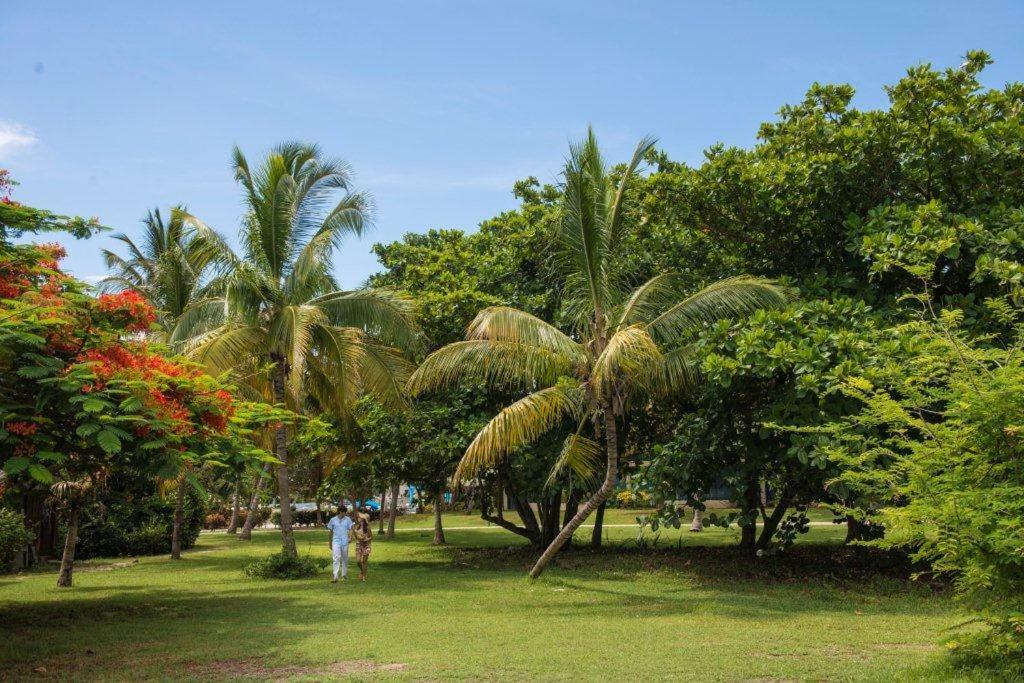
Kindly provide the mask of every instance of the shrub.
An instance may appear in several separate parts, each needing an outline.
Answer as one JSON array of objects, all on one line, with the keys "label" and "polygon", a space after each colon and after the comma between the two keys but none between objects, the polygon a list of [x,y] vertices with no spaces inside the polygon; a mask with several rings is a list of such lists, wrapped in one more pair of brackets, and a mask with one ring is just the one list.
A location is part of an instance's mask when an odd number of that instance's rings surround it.
[{"label": "shrub", "polygon": [[[129,489],[131,495],[116,496],[112,493],[86,508],[83,513],[76,556],[82,559],[94,557],[109,557],[164,554],[170,552],[173,520],[173,502],[158,495],[152,482],[145,485],[134,482],[125,484],[126,488],[136,485],[143,487],[141,491]],[[193,546],[202,528],[206,513],[204,500],[190,488],[186,493],[182,535],[182,548],[187,549]]]},{"label": "shrub", "polygon": [[23,549],[27,543],[31,541],[32,536],[26,527],[24,517],[22,513],[6,508],[0,508],[0,572],[4,572],[10,569],[17,552]]},{"label": "shrub", "polygon": [[[260,505],[255,512],[255,527],[260,527],[268,521],[271,517],[271,509]],[[241,525],[245,522],[248,512],[247,508],[241,508],[239,515],[239,525]],[[230,518],[230,510],[225,517]]]},{"label": "shrub", "polygon": [[646,507],[650,505],[651,501],[651,497],[649,493],[641,490],[638,494],[631,490],[624,490],[617,493],[613,501],[609,501],[615,507],[625,508],[640,507]]},{"label": "shrub", "polygon": [[277,553],[254,560],[247,564],[244,569],[245,574],[252,578],[275,579],[295,579],[310,578],[317,575],[326,568],[329,562],[326,558],[315,558],[311,556],[299,556],[293,557],[282,552]]},{"label": "shrub", "polygon": [[228,520],[222,512],[214,512],[213,513],[207,514],[204,521],[204,528],[210,530],[226,528]]},{"label": "shrub", "polygon": [[[317,521],[317,510],[307,510],[297,511],[292,509],[292,523],[296,526],[313,526],[325,523],[325,521]],[[274,511],[269,518],[275,526],[280,526],[280,511]],[[329,513],[325,511],[321,511],[321,519],[329,517]]]}]

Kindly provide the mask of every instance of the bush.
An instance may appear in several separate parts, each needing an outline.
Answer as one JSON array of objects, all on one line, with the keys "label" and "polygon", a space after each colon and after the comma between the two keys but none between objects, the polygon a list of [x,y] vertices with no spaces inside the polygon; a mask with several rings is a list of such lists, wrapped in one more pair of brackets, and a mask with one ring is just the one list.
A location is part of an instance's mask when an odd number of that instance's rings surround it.
[{"label": "bush", "polygon": [[213,513],[207,514],[204,521],[204,528],[208,530],[222,529],[227,527],[228,523],[228,520],[222,512],[214,512]]},{"label": "bush", "polygon": [[984,619],[988,628],[979,632],[969,633],[959,639],[947,643],[954,666],[959,669],[994,680],[1024,680],[1024,615]]},{"label": "bush", "polygon": [[[141,495],[136,490],[116,496],[112,493],[86,508],[83,512],[76,554],[78,558],[131,556],[170,553],[174,504],[173,499],[165,499],[156,493],[155,486],[151,482]],[[188,549],[194,545],[205,520],[206,512],[204,500],[191,488],[186,491],[182,536],[182,549]],[[111,485],[110,491],[119,490]]]},{"label": "bush", "polygon": [[[325,511],[321,511],[321,517],[324,521],[317,522],[317,510],[309,510],[297,511],[292,509],[292,523],[296,526],[314,526],[325,523],[330,514]],[[280,511],[274,511],[271,515],[270,519],[275,526],[280,526]]]},{"label": "bush", "polygon": [[24,517],[22,513],[6,508],[0,508],[0,572],[8,571],[12,566],[16,554],[24,548],[31,540],[32,536],[26,527]]},{"label": "bush", "polygon": [[[255,512],[255,519],[254,528],[260,527],[270,519],[271,515],[271,509],[260,505]],[[241,508],[239,515],[239,526],[244,525],[248,512],[247,508]],[[230,511],[227,511],[226,518],[230,519]]]},{"label": "bush", "polygon": [[624,508],[643,507],[648,507],[651,503],[651,498],[649,493],[641,490],[638,494],[631,490],[623,490],[616,494],[615,498],[608,502],[614,507]]},{"label": "bush", "polygon": [[330,561],[325,558],[315,558],[311,556],[301,556],[293,557],[282,552],[251,561],[244,568],[244,573],[251,578],[276,579],[298,579],[314,577],[326,568]]}]

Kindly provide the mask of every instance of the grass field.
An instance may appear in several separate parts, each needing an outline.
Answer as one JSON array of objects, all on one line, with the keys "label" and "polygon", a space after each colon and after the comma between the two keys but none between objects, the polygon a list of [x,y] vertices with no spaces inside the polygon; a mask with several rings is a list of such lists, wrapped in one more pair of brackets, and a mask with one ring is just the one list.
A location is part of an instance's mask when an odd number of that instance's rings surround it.
[{"label": "grass field", "polygon": [[[278,550],[278,534],[260,530],[248,544],[219,533],[204,534],[179,563],[163,557],[82,562],[71,590],[55,588],[55,574],[44,571],[0,577],[0,678],[165,679],[359,680],[368,678],[546,680],[595,679],[782,680],[951,680],[952,674],[943,668],[942,631],[964,619],[942,591],[907,581],[900,562],[869,570],[862,554],[837,547],[842,528],[818,524],[786,558],[754,561],[732,549],[736,532],[717,529],[698,534],[663,534],[655,551],[640,552],[634,544],[635,527],[609,527],[609,551],[574,550],[537,582],[524,577],[535,554],[505,530],[483,527],[478,517],[447,515],[449,547],[433,548],[428,517],[403,517],[395,541],[374,541],[370,582],[330,584],[327,572],[316,579],[288,582],[244,578],[242,567],[249,558]],[[300,552],[329,556],[324,531],[299,531]],[[615,510],[607,520],[614,524],[631,524],[634,514]]]}]

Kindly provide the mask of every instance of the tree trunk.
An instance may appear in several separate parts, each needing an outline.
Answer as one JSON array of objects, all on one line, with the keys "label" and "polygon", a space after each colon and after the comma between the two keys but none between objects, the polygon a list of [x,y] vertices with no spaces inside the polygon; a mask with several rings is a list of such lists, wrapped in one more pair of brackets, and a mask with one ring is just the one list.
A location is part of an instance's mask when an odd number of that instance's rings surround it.
[{"label": "tree trunk", "polygon": [[387,495],[387,490],[385,489],[381,494],[379,512],[378,537],[383,536],[385,529],[385,518],[384,514],[385,510],[385,503]]},{"label": "tree trunk", "polygon": [[316,526],[322,528],[325,524],[322,513],[322,499],[320,494],[324,480],[324,472],[322,455],[318,455],[315,460],[316,464],[316,470],[317,484],[315,501],[316,507]]},{"label": "tree trunk", "polygon": [[434,510],[434,534],[433,545],[442,545],[447,544],[442,526],[442,509],[444,490],[444,484],[439,484],[436,491]]},{"label": "tree trunk", "polygon": [[[703,531],[703,510],[695,506],[693,508],[693,519],[690,528],[690,532],[699,532]],[[692,496],[693,501],[699,504],[701,503],[701,493],[697,493]]]},{"label": "tree trunk", "polygon": [[398,508],[399,488],[399,484],[394,484],[391,489],[390,504],[387,530],[386,535],[386,539],[394,539],[395,535],[395,528]]},{"label": "tree trunk", "polygon": [[591,548],[600,548],[602,544],[603,523],[606,507],[606,501],[601,503],[596,512],[594,525],[591,536]]},{"label": "tree trunk", "polygon": [[258,510],[260,494],[265,480],[270,471],[270,464],[266,463],[262,471],[257,476],[253,485],[253,489],[246,517],[240,537],[241,540],[251,540],[252,531],[258,516]]},{"label": "tree trunk", "polygon": [[785,491],[777,498],[775,507],[771,515],[764,520],[762,531],[758,539],[757,544],[757,549],[767,549],[770,545],[772,537],[789,508],[792,503],[792,497]]},{"label": "tree trunk", "polygon": [[181,559],[183,517],[186,482],[184,472],[178,480],[173,518],[171,549],[171,558],[176,560]]},{"label": "tree trunk", "polygon": [[238,530],[238,524],[240,516],[240,476],[235,483],[232,501],[232,511],[230,521],[226,533],[231,534],[236,534]]},{"label": "tree trunk", "polygon": [[560,519],[562,492],[560,486],[554,494],[546,497],[542,496],[538,504],[538,509],[543,510],[543,514],[541,530],[542,536],[542,544],[546,545],[554,539],[561,527],[560,523]]},{"label": "tree trunk", "polygon": [[863,533],[863,526],[861,522],[852,515],[847,515],[846,519],[847,529],[846,537],[844,540],[844,544],[848,544],[862,539]]},{"label": "tree trunk", "polygon": [[568,524],[578,511],[579,505],[579,492],[575,489],[571,489],[566,504],[562,523],[562,527]]},{"label": "tree trunk", "polygon": [[[290,488],[290,478],[288,465],[287,438],[287,428],[282,425],[277,428],[275,435],[275,456],[280,462],[277,467],[278,494],[280,510],[280,519],[282,543],[282,554],[297,558],[297,553],[292,524]],[[274,397],[275,403],[283,403],[285,398],[285,370],[282,358],[272,358],[276,363],[272,375]]]},{"label": "tree trunk", "polygon": [[741,536],[740,547],[752,551],[757,548],[757,515],[760,508],[760,492],[759,483],[756,476],[748,476],[743,499],[743,518],[749,522],[741,527]]},{"label": "tree trunk", "polygon": [[67,515],[67,532],[57,584],[60,587],[71,587],[73,584],[73,565],[77,540],[77,533],[79,518],[79,510],[76,508],[69,511]]},{"label": "tree trunk", "polygon": [[565,527],[560,532],[537,561],[529,574],[531,578],[538,578],[553,558],[572,537],[574,533],[593,511],[601,506],[611,494],[617,481],[618,453],[617,427],[610,400],[606,398],[602,404],[606,439],[606,473],[604,481],[595,493]]},{"label": "tree trunk", "polygon": [[693,515],[693,519],[690,528],[690,532],[698,532],[703,531],[703,511],[698,508],[694,508]]}]

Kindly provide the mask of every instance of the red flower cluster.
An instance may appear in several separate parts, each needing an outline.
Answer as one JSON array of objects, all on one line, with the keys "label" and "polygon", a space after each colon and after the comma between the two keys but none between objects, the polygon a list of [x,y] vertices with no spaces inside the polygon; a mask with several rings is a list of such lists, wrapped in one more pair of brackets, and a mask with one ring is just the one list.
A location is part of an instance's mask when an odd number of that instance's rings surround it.
[{"label": "red flower cluster", "polygon": [[[208,393],[197,390],[193,382],[203,374],[198,368],[180,364],[148,351],[145,344],[128,344],[90,350],[79,355],[79,362],[94,363],[95,382],[83,386],[82,391],[86,393],[101,390],[113,376],[145,380],[150,385],[143,402],[153,413],[156,418],[171,425],[170,431],[180,436],[194,434],[200,424],[214,431],[223,431],[234,412],[233,398],[229,392],[222,390]],[[147,426],[145,434],[150,433]]]},{"label": "red flower cluster", "polygon": [[98,298],[97,305],[99,310],[110,315],[130,332],[140,332],[148,330],[156,318],[155,310],[144,297],[135,290],[126,290],[115,294],[103,294]]},{"label": "red flower cluster", "polygon": [[59,260],[66,256],[65,250],[58,244],[35,245],[35,253],[30,256],[26,254],[18,258],[6,258],[0,261],[0,298],[14,299],[20,297],[34,287],[38,287],[40,296],[50,299],[60,292],[66,277],[59,269]]},{"label": "red flower cluster", "polygon": [[14,421],[6,424],[6,430],[11,433],[21,436],[32,436],[37,432],[38,426],[37,424],[23,421]]}]

